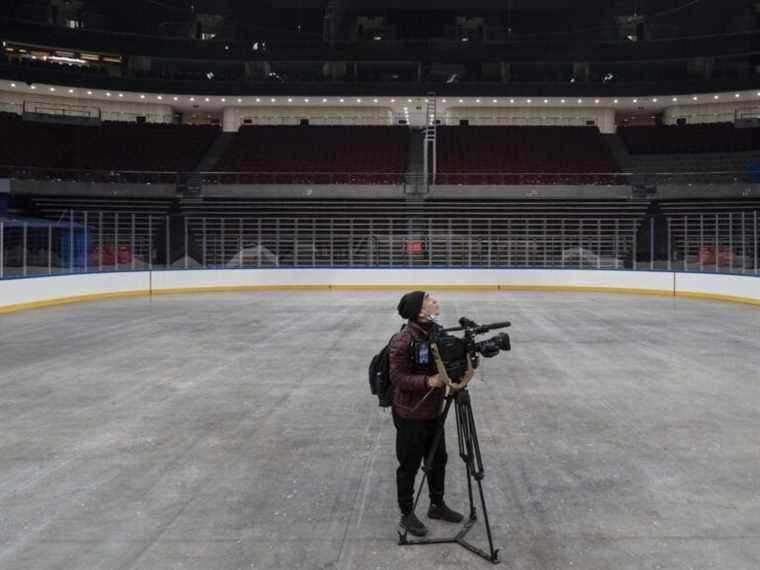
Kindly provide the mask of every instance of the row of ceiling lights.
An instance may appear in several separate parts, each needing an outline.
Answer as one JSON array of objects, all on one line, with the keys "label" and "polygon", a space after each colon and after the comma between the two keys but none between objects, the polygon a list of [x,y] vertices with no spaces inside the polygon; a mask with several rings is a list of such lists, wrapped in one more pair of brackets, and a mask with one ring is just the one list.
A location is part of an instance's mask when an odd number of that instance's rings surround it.
[{"label": "row of ceiling lights", "polygon": [[[632,98],[632,103],[636,104],[640,102],[646,102],[646,99]],[[206,102],[211,102],[211,98],[207,97],[199,98]],[[528,98],[524,100],[528,104],[533,104],[533,99]],[[72,94],[76,93],[75,89],[69,88],[67,93]],[[254,99],[256,103],[262,103],[262,98],[258,97]],[[656,97],[649,100],[653,103],[656,103],[660,100]],[[346,98],[339,98],[338,103],[346,103]],[[356,98],[355,103],[363,103],[363,98]],[[159,95],[155,96],[155,100],[163,100],[163,96]],[[699,96],[693,96],[690,98],[694,101],[699,101]],[[190,97],[187,99],[191,102],[196,102],[196,97]],[[517,100],[513,98],[509,99],[509,104],[514,104]],[[735,93],[733,98],[741,98],[741,93]],[[546,98],[542,100],[544,104],[548,104],[551,100]],[[304,98],[303,103],[308,103],[312,100],[309,98]],[[219,101],[223,103],[227,102],[227,98],[220,98]],[[235,98],[238,103],[243,103],[243,98]],[[321,103],[328,103],[328,98],[322,98]],[[490,103],[498,103],[499,99],[493,98]],[[564,98],[559,100],[562,105],[568,101]],[[146,95],[142,94],[138,96],[142,100],[146,99]],[[713,100],[717,100],[721,97],[717,94],[713,96]],[[277,102],[277,98],[269,98],[269,102]],[[613,100],[613,104],[617,104],[621,101],[617,98]],[[56,92],[56,87],[49,87],[49,91]],[[474,103],[482,104],[482,100],[477,98]],[[29,88],[33,90],[37,89],[36,85],[32,84]],[[672,97],[672,102],[676,102],[680,99],[677,97]],[[600,104],[600,99],[594,99],[594,104]],[[172,101],[179,101],[179,97],[173,96]],[[288,103],[294,102],[294,98],[287,98]],[[389,103],[395,103],[397,99],[391,98]],[[88,90],[86,95],[93,95],[93,91]],[[375,97],[371,102],[376,103],[380,101]],[[112,96],[111,91],[104,94],[108,97]],[[116,95],[120,98],[124,97],[123,92]],[[584,99],[578,98],[577,103],[582,103]],[[464,103],[464,99],[459,98],[458,103]],[[446,98],[440,100],[443,103],[448,103]],[[11,83],[10,86],[16,88],[16,83]],[[413,99],[409,98],[406,102],[412,103]],[[408,108],[404,106],[404,110],[408,115]],[[760,91],[755,94],[760,98]]]}]

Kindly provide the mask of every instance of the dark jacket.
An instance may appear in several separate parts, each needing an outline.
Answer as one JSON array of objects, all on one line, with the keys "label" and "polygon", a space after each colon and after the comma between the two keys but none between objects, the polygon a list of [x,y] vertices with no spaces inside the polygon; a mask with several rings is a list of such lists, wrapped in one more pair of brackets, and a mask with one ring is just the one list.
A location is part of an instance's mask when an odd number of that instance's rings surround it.
[{"label": "dark jacket", "polygon": [[393,412],[400,417],[410,419],[435,419],[441,414],[445,391],[441,388],[434,389],[432,393],[412,412],[412,408],[416,406],[429,390],[426,381],[426,377],[437,373],[436,365],[432,362],[428,365],[420,365],[415,363],[412,355],[411,344],[413,340],[420,341],[427,340],[430,326],[411,321],[404,329],[393,336],[390,342],[389,356],[390,368],[390,380],[393,387]]}]

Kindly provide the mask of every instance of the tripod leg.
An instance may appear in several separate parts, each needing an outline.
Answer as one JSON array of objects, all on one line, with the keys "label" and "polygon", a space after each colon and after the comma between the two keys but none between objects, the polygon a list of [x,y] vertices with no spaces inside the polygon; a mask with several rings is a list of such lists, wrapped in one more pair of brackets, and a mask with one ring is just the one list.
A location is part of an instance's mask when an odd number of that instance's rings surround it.
[{"label": "tripod leg", "polygon": [[493,540],[492,533],[483,491],[482,486],[481,480],[477,481],[479,492],[481,505],[483,510],[484,523],[486,528],[489,547],[493,561],[498,558],[498,549],[494,550]]},{"label": "tripod leg", "polygon": [[472,521],[476,520],[476,510],[474,502],[472,484],[472,455],[468,447],[468,440],[469,440],[467,419],[463,404],[464,397],[460,404],[460,398],[467,393],[463,393],[456,401],[456,410],[457,430],[460,456],[465,463],[467,479],[469,504],[470,510],[469,519]]},{"label": "tripod leg", "polygon": [[[464,427],[463,432],[464,447],[466,452],[463,456],[467,464],[468,472],[468,485],[471,493],[472,484],[470,476],[476,480],[478,487],[480,501],[490,550],[491,560],[495,562],[498,558],[498,549],[494,550],[492,533],[485,498],[482,487],[482,483],[485,473],[476,430],[469,394],[465,393],[461,399],[457,398],[457,419],[461,419]],[[474,505],[472,514],[474,519]]]}]

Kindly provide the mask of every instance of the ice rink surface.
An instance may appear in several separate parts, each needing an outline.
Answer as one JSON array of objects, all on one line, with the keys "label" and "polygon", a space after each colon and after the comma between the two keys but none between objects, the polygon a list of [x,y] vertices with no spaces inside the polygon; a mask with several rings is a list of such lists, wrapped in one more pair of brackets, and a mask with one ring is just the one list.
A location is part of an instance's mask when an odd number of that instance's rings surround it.
[{"label": "ice rink surface", "polygon": [[[218,293],[137,298],[66,305],[0,316],[0,567],[4,570],[251,569],[282,568],[376,569],[493,568],[458,545],[399,547],[396,542],[394,427],[369,393],[366,372],[369,360],[401,323],[394,310],[401,291]],[[482,322],[510,320],[513,350],[486,361],[470,388],[486,468],[485,491],[503,569],[757,569],[760,565],[760,307],[709,301],[594,293],[444,292],[438,293],[445,325],[463,316]],[[462,511],[466,504],[465,470],[457,454],[453,413],[448,424],[447,502]],[[427,498],[424,494],[418,513],[436,537],[454,534],[458,527],[426,520]],[[484,547],[483,526],[478,522],[468,538]]]}]

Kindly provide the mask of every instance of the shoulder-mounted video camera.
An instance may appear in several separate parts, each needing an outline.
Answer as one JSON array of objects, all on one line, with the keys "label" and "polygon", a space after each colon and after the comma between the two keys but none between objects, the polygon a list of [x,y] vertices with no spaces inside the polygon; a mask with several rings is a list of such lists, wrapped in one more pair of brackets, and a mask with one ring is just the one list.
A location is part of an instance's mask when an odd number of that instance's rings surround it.
[{"label": "shoulder-mounted video camera", "polygon": [[[480,356],[487,358],[495,357],[501,351],[507,351],[511,349],[510,339],[508,333],[500,333],[488,339],[477,341],[476,336],[487,333],[492,330],[509,327],[511,322],[502,322],[480,325],[462,316],[459,320],[460,327],[445,328],[434,324],[430,334],[429,342],[416,344],[413,351],[415,360],[421,364],[427,363],[429,358],[435,361],[440,371],[442,364],[450,381],[457,383],[462,380],[478,366]],[[460,337],[448,333],[463,331],[464,335]]]}]

